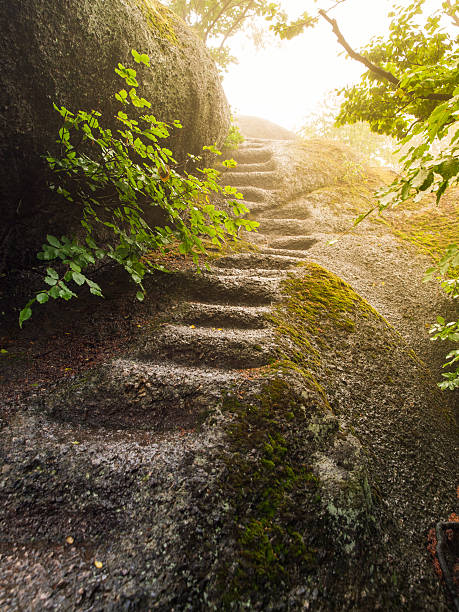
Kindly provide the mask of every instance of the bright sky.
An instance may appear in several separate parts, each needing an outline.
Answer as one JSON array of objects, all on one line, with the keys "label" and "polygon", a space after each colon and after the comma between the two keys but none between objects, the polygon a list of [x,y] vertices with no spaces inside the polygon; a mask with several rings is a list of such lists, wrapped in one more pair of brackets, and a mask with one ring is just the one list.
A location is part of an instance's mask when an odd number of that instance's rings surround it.
[{"label": "bright sky", "polygon": [[[317,108],[330,91],[358,81],[365,68],[359,63],[339,54],[344,50],[337,42],[330,25],[321,19],[319,25],[288,41],[275,42],[267,48],[257,50],[251,41],[244,40],[242,36],[233,39],[232,51],[239,59],[239,64],[233,65],[222,83],[229,101],[236,114],[253,115],[271,120],[289,129],[298,129],[307,115]],[[389,22],[387,15],[393,5],[394,0],[348,0],[331,12],[330,16],[336,18],[343,34],[351,46],[357,50],[368,43],[372,38],[387,32]],[[284,0],[284,5],[292,17],[296,17],[306,10],[312,13],[314,7],[327,7],[333,4],[332,0],[314,5],[310,0]],[[430,0],[426,3],[429,9],[441,8],[441,0]],[[396,4],[407,4],[407,0],[398,0]]]}]

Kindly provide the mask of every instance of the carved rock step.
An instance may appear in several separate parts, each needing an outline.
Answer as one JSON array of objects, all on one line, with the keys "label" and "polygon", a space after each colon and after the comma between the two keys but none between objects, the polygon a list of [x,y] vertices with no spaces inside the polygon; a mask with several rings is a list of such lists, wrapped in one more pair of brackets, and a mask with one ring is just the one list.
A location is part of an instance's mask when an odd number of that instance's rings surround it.
[{"label": "carved rock step", "polygon": [[238,150],[249,148],[259,148],[264,147],[271,142],[271,141],[260,139],[249,138],[245,138],[243,142],[239,144]]},{"label": "carved rock step", "polygon": [[257,220],[256,216],[263,212],[263,215],[268,214],[271,209],[277,205],[274,199],[271,199],[265,202],[255,202],[244,199],[243,202],[248,209],[249,209],[249,213],[244,213],[243,217],[253,220]]},{"label": "carved rock step", "polygon": [[223,171],[226,172],[236,173],[253,172],[259,172],[272,171],[276,169],[276,164],[273,158],[268,161],[259,163],[239,163],[236,167]]},{"label": "carved rock step", "polygon": [[300,260],[305,259],[307,255],[307,250],[301,251],[303,250],[291,250],[280,248],[269,247],[262,246],[260,249],[260,253],[267,255],[275,256],[279,255],[283,255],[293,259]]},{"label": "carved rock step", "polygon": [[255,163],[266,162],[272,159],[273,155],[272,151],[267,148],[252,147],[240,149],[234,153],[233,158],[239,163]]},{"label": "carved rock step", "polygon": [[268,203],[274,205],[276,201],[274,195],[272,191],[250,185],[232,185],[239,191],[243,194],[245,200],[252,202],[263,203]]},{"label": "carved rock step", "polygon": [[295,235],[293,236],[286,236],[269,241],[269,246],[276,249],[299,250],[307,250],[311,248],[318,240],[318,239],[309,235]]},{"label": "carved rock step", "polygon": [[199,302],[187,302],[180,306],[177,312],[172,314],[172,321],[190,325],[198,325],[203,327],[220,328],[261,329],[268,327],[267,316],[271,310],[267,307],[227,306],[216,304],[206,304]]},{"label": "carved rock step", "polygon": [[271,237],[263,232],[257,231],[259,232],[252,232],[248,238],[252,244],[259,248],[263,246],[268,246],[268,243]]},{"label": "carved rock step", "polygon": [[44,407],[49,418],[81,426],[80,432],[70,432],[71,439],[81,442],[87,437],[95,436],[90,428],[95,428],[100,437],[100,428],[104,429],[104,439],[110,430],[145,430],[153,432],[165,432],[176,429],[196,426],[218,402],[224,392],[240,374],[237,370],[228,370],[205,367],[182,366],[172,362],[148,363],[119,358],[98,368],[92,375],[87,377],[75,388],[70,384],[60,388],[58,392],[48,396]]},{"label": "carved rock step", "polygon": [[287,270],[293,268],[298,265],[297,257],[288,257],[283,253],[278,255],[274,254],[266,254],[258,253],[243,253],[230,255],[216,259],[211,265],[216,268],[227,268],[232,267],[244,270],[250,270],[260,268],[269,268],[275,270]]},{"label": "carved rock step", "polygon": [[252,145],[250,144],[258,145],[256,144],[263,145],[270,144],[277,141],[276,140],[276,139],[267,138],[253,137],[245,137],[245,139],[241,145]]},{"label": "carved rock step", "polygon": [[257,217],[256,220],[260,225],[260,230],[265,234],[284,236],[298,236],[303,235],[314,230],[315,224],[313,220],[309,220],[290,218],[282,218],[276,219],[261,217]]},{"label": "carved rock step", "polygon": [[279,299],[278,289],[280,280],[276,278],[268,278],[254,275],[224,276],[219,269],[218,274],[206,273],[191,276],[184,275],[181,285],[185,299],[189,301],[199,301],[205,303],[214,303],[243,306],[257,306],[268,305]]},{"label": "carved rock step", "polygon": [[220,331],[201,327],[192,328],[184,325],[165,325],[160,330],[145,341],[144,347],[139,350],[135,356],[138,360],[154,362],[170,361],[184,365],[227,368],[232,369],[247,369],[261,367],[271,362],[274,357],[274,352],[272,335],[265,330],[232,329],[224,328]]},{"label": "carved rock step", "polygon": [[[260,268],[258,267],[250,272],[251,277],[270,279],[279,279],[287,274],[287,271],[276,268],[271,267],[267,268]],[[247,277],[247,270],[241,270],[238,266],[228,267],[229,268],[219,267],[218,269],[219,273],[229,276],[236,277]],[[268,237],[264,235],[256,235],[260,237],[260,244],[264,244],[261,240],[267,241]]]},{"label": "carved rock step", "polygon": [[227,185],[249,186],[260,187],[267,189],[275,187],[279,182],[277,174],[272,171],[265,171],[259,172],[253,171],[245,172],[239,171],[235,172],[231,171],[222,175],[222,184]]}]

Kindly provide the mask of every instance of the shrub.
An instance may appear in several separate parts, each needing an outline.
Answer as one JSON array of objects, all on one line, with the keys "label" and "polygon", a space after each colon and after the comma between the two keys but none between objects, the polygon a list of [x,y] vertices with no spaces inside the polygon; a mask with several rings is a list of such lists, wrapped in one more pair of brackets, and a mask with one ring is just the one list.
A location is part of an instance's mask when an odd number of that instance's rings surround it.
[{"label": "shrub", "polygon": [[[152,250],[162,253],[175,248],[182,254],[189,254],[199,269],[199,257],[206,254],[206,243],[221,247],[224,241],[236,241],[239,228],[254,230],[258,224],[242,217],[248,210],[241,201],[242,195],[230,186],[221,187],[218,182],[218,171],[212,168],[196,168],[196,174],[176,171],[179,166],[168,148],[161,144],[170,134],[171,125],[157,120],[149,111],[152,104],[138,94],[137,71],[120,63],[115,71],[127,85],[114,95],[122,106],[115,117],[120,127],[115,132],[102,126],[101,113],[94,110],[74,113],[64,107],[53,106],[63,119],[59,133],[60,155],[45,157],[55,177],[50,188],[72,206],[80,208],[82,232],[78,235],[57,237],[50,234],[37,257],[42,261],[59,263],[59,272],[53,267],[47,267],[44,279],[45,287],[32,298],[20,312],[19,326],[32,316],[32,304],[59,298],[67,300],[77,296],[73,289],[87,284],[91,293],[102,297],[101,287],[87,276],[85,271],[98,260],[111,259],[123,267],[138,286],[137,298],[143,301],[145,294],[143,280],[146,273],[153,268],[162,268],[161,263],[151,263],[144,255]],[[167,224],[162,227],[149,225],[146,213],[150,207],[160,207],[165,213]],[[213,193],[235,198],[229,201],[233,215],[219,209],[210,201]],[[149,66],[149,57],[134,50],[131,54],[137,63]],[[236,165],[233,160],[225,160],[222,165],[229,167]],[[201,159],[189,154],[189,161],[197,164]],[[215,154],[221,153],[213,146],[203,147]],[[128,111],[137,110],[135,118],[130,117]],[[177,119],[172,127],[182,128]]]}]

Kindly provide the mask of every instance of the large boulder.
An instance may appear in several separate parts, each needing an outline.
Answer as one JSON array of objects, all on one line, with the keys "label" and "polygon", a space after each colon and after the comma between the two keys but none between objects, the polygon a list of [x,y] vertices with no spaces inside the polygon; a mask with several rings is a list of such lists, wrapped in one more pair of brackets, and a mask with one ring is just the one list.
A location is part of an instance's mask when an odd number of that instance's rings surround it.
[{"label": "large boulder", "polygon": [[236,123],[243,135],[248,138],[270,139],[277,140],[294,140],[298,138],[296,134],[279,125],[268,120],[253,116],[239,115],[236,119]]},{"label": "large boulder", "polygon": [[0,74],[0,213],[2,221],[0,232],[0,273],[7,253],[9,259],[34,252],[47,232],[55,233],[67,229],[69,211],[62,215],[50,199],[45,183],[45,166],[42,156],[55,147],[60,117],[53,109],[53,102],[73,110],[100,110],[107,124],[113,117],[118,106],[112,95],[124,85],[114,71],[118,62],[133,66],[131,49],[150,55],[152,70],[142,70],[140,93],[152,102],[152,111],[159,120],[167,121],[180,120],[185,129],[175,131],[168,143],[178,161],[188,152],[198,154],[204,145],[223,141],[229,125],[228,107],[215,66],[202,43],[183,21],[155,0],[71,0],[23,0],[20,5],[16,2],[5,2],[0,15],[2,69]]}]

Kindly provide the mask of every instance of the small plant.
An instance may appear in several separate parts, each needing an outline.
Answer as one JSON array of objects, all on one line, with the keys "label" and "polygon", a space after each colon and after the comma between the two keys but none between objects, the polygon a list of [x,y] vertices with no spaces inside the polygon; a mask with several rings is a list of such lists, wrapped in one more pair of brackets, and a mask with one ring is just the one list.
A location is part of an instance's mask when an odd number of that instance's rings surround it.
[{"label": "small plant", "polygon": [[[443,289],[452,299],[459,299],[459,245],[450,245],[442,258],[439,262],[437,267],[431,268],[426,272],[425,279],[427,281],[437,276],[441,283]],[[459,321],[446,322],[443,317],[437,316],[437,322],[430,328],[431,340],[447,340],[453,342],[459,342]],[[444,390],[448,389],[451,390],[459,388],[459,364],[455,369],[442,374],[444,380],[437,385]],[[459,362],[459,349],[454,349],[446,355],[446,363],[442,366],[449,369],[455,364]]]},{"label": "small plant", "polygon": [[244,141],[244,137],[241,132],[237,124],[235,123],[233,114],[231,116],[231,122],[227,137],[223,145],[223,148],[231,150],[237,149],[239,145]]},{"label": "small plant", "polygon": [[[169,149],[161,145],[161,141],[169,136],[171,125],[158,121],[149,111],[151,103],[139,95],[136,71],[119,63],[115,71],[125,82],[127,87],[117,92],[114,97],[122,106],[115,117],[121,127],[115,132],[102,126],[100,111],[74,113],[63,107],[53,106],[64,120],[59,132],[60,156],[47,155],[46,159],[56,179],[49,187],[71,205],[81,208],[82,237],[56,237],[50,234],[37,257],[43,261],[60,263],[59,272],[53,267],[47,267],[44,279],[46,286],[33,297],[20,312],[19,325],[31,317],[33,303],[43,304],[51,298],[69,300],[77,295],[72,289],[87,284],[91,293],[103,297],[101,287],[87,276],[85,270],[98,260],[111,259],[123,267],[138,286],[137,299],[144,300],[143,278],[151,268],[164,269],[160,263],[152,263],[143,255],[152,251],[164,253],[173,248],[182,254],[189,254],[199,269],[199,257],[206,254],[206,242],[221,248],[223,241],[236,241],[239,228],[254,230],[258,224],[242,217],[248,210],[241,200],[242,196],[235,188],[218,184],[219,172],[212,168],[197,168],[198,177],[185,171],[182,176],[175,169],[178,165]],[[165,211],[168,222],[164,227],[150,227],[146,213],[149,207],[159,207]],[[215,192],[235,199],[230,201],[233,217],[212,205],[210,197]],[[149,57],[132,50],[134,61],[149,67]],[[132,107],[142,114],[131,119],[127,111]],[[215,145],[203,148],[219,155]],[[227,159],[222,165],[230,168],[235,162]],[[195,164],[201,159],[189,154],[189,159]],[[181,128],[180,122],[175,120],[172,127]]]}]

